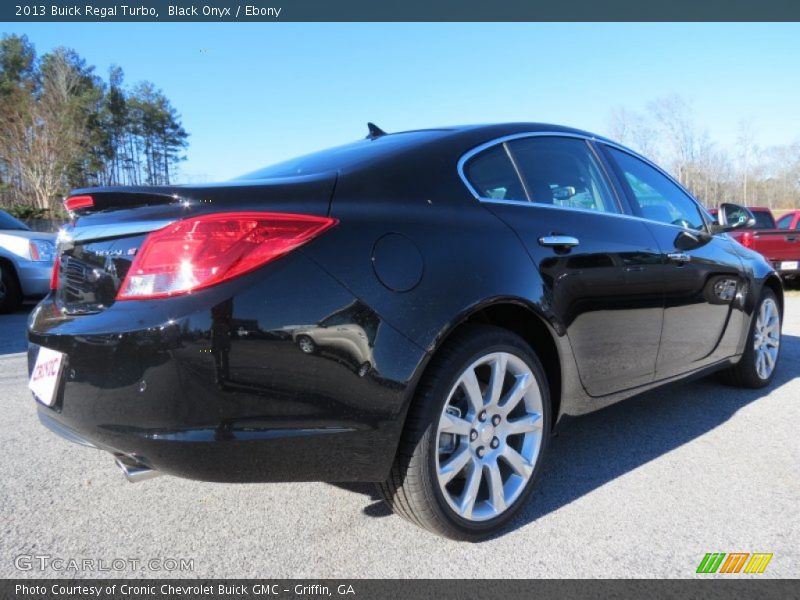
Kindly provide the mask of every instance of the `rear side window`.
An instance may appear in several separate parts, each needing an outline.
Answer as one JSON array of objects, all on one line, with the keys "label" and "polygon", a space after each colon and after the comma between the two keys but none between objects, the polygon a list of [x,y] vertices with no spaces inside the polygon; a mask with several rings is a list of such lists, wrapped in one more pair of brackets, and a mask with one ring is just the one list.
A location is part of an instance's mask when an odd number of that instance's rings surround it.
[{"label": "rear side window", "polygon": [[513,164],[503,144],[498,144],[472,157],[465,166],[464,172],[465,176],[475,190],[479,197],[489,199],[527,201],[526,195]]},{"label": "rear side window", "polygon": [[608,151],[621,172],[643,217],[650,220],[696,230],[702,230],[705,226],[699,208],[693,199],[667,177],[646,163],[627,153],[607,146]]},{"label": "rear side window", "polygon": [[792,219],[792,215],[788,214],[778,219],[777,224],[777,228],[784,229],[788,229],[791,223]]},{"label": "rear side window", "polygon": [[519,169],[532,202],[562,207],[605,212],[620,212],[597,163],[585,141],[577,139],[557,137],[529,137],[508,142],[508,147]]}]

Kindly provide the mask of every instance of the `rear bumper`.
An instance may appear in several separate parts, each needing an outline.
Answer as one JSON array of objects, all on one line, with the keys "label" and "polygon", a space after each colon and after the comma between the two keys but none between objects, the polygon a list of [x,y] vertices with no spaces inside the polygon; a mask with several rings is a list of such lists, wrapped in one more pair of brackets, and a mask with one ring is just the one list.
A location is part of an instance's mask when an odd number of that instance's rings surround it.
[{"label": "rear bumper", "polygon": [[[800,275],[800,258],[790,261],[770,261],[772,266],[779,275],[783,277],[795,277]],[[797,263],[797,268],[791,268],[791,265],[787,266],[790,268],[783,268],[788,263]]]},{"label": "rear bumper", "polygon": [[365,369],[363,356],[351,357],[339,347],[320,347],[311,355],[300,350],[291,333],[294,328],[313,326],[334,313],[363,315],[365,310],[352,295],[312,262],[298,253],[243,279],[187,297],[145,302],[118,302],[102,313],[65,320],[49,296],[33,312],[29,332],[29,371],[33,368],[41,345],[67,354],[63,378],[53,407],[38,405],[41,420],[68,439],[134,458],[138,463],[165,473],[200,480],[232,482],[261,481],[378,481],[384,478],[392,462],[407,408],[408,390],[425,352],[375,316],[378,324],[370,341],[369,365]]}]

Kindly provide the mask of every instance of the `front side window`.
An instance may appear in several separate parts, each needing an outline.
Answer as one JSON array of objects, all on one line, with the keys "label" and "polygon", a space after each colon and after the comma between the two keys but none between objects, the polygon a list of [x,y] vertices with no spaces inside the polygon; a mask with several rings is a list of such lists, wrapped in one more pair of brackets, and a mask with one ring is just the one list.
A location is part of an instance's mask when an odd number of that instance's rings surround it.
[{"label": "front side window", "polygon": [[689,229],[701,230],[705,228],[705,223],[700,215],[700,209],[691,197],[667,177],[643,161],[627,153],[615,148],[607,148],[622,173],[642,216],[646,219]]},{"label": "front side window", "polygon": [[557,137],[532,137],[508,141],[508,148],[518,167],[532,202],[569,208],[618,213],[619,209],[586,142],[578,139]]},{"label": "front side window", "polygon": [[619,168],[643,217],[650,220],[696,230],[704,229],[705,225],[698,207],[694,200],[667,177],[643,161],[623,151],[608,147],[608,151]]}]

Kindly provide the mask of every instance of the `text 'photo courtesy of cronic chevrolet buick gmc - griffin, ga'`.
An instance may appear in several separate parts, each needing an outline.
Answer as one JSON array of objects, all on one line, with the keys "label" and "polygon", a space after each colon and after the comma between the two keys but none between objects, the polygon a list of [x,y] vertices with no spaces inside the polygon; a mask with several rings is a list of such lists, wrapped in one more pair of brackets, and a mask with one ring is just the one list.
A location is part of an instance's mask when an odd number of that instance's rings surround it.
[{"label": "text 'photo courtesy of cronic chevrolet buick gmc - griffin, ga'", "polygon": [[376,482],[388,506],[411,522],[449,538],[476,541],[497,533],[530,497],[558,424],[671,381],[715,373],[730,384],[753,388],[770,385],[779,356],[783,305],[782,278],[768,261],[727,234],[754,225],[750,210],[723,203],[715,219],[681,186],[652,162],[606,138],[561,126],[515,123],[386,133],[371,123],[366,139],[298,158],[220,184],[153,187],[105,187],[76,190],[64,201],[73,221],[60,232],[49,293],[31,314],[28,325],[30,385],[42,424],[70,440],[110,452],[131,481],[162,474],[216,482]]}]

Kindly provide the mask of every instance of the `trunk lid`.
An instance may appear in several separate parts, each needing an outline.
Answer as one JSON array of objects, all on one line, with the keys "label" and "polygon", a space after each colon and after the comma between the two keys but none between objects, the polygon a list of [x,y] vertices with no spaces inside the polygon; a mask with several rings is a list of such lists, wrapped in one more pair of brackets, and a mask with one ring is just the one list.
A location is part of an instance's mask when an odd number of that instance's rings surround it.
[{"label": "trunk lid", "polygon": [[54,296],[63,312],[73,315],[97,313],[113,305],[118,291],[138,251],[148,234],[180,219],[211,213],[249,211],[297,213],[327,217],[336,178],[335,172],[311,177],[299,177],[254,181],[239,181],[199,186],[89,188],[74,191],[71,196],[92,196],[93,205],[74,211],[77,218],[60,232],[58,240],[58,287]]}]

